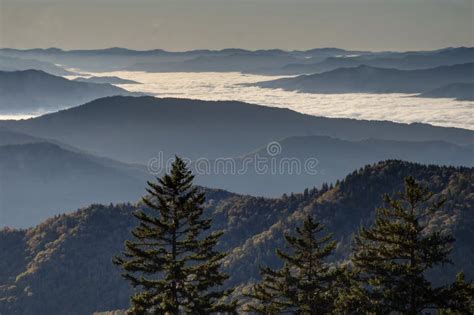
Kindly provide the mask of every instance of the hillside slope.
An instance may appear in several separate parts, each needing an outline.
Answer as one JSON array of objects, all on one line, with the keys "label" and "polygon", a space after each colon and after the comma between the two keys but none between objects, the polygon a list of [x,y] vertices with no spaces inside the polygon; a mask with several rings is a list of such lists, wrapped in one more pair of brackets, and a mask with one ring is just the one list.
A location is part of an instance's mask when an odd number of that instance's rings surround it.
[{"label": "hillside slope", "polygon": [[[428,166],[398,161],[387,161],[366,167],[354,172],[333,188],[309,191],[276,199],[270,199],[241,196],[218,190],[206,190],[207,199],[206,214],[213,217],[213,229],[224,229],[225,233],[219,246],[221,250],[232,251],[226,259],[225,269],[231,274],[230,284],[244,284],[258,277],[257,267],[261,264],[277,265],[274,255],[275,248],[282,245],[282,233],[301,223],[306,213],[312,213],[332,231],[339,244],[334,259],[345,259],[349,251],[351,238],[361,224],[368,224],[372,219],[375,207],[381,205],[381,194],[399,191],[403,186],[403,177],[412,175],[435,192],[448,198],[446,208],[430,222],[432,228],[452,230],[457,240],[454,258],[456,270],[464,269],[469,279],[474,278],[473,251],[474,200],[473,195],[474,169]],[[95,311],[104,311],[127,308],[130,289],[127,282],[120,278],[118,269],[111,264],[111,257],[122,250],[124,240],[129,238],[129,231],[137,222],[130,214],[137,206],[126,204],[105,206],[94,205],[71,214],[54,217],[35,227],[25,230],[4,230],[0,232],[0,251],[5,254],[0,262],[0,312],[11,314],[89,314]],[[442,274],[437,273],[436,281],[444,281],[452,275],[454,268],[446,268]]]},{"label": "hillside slope", "polygon": [[[102,311],[127,308],[131,289],[127,283],[123,281],[117,268],[111,264],[111,257],[119,253],[123,248],[123,243],[129,236],[130,231],[137,222],[130,212],[137,210],[137,205],[123,204],[106,206],[94,205],[67,215],[56,216],[33,228],[25,230],[0,230],[0,252],[9,254],[0,259],[0,312],[11,314],[90,314],[94,311]],[[219,245],[220,249],[225,250],[239,246],[249,237],[264,230],[290,212],[286,200],[241,196],[218,190],[207,190],[206,215],[212,215],[214,229],[224,229],[226,236]],[[56,299],[47,299],[46,296],[54,296]]]},{"label": "hillside slope", "polygon": [[273,249],[284,246],[283,233],[292,229],[301,224],[308,213],[313,215],[326,225],[328,230],[334,233],[334,238],[339,242],[333,259],[346,259],[351,247],[353,234],[363,225],[369,224],[373,219],[375,208],[382,205],[382,195],[403,191],[403,181],[406,176],[412,176],[435,193],[434,198],[446,197],[447,201],[442,211],[436,214],[429,224],[434,229],[444,229],[454,233],[456,240],[455,250],[453,256],[456,268],[447,266],[442,273],[436,272],[433,280],[437,282],[452,280],[454,276],[454,270],[464,270],[469,279],[474,279],[474,247],[470,240],[474,235],[474,231],[471,227],[474,223],[474,168],[460,168],[431,166],[392,160],[367,166],[353,172],[333,188],[321,193],[308,204],[300,207],[290,215],[277,222],[267,230],[247,240],[245,244],[233,250],[226,260],[228,270],[238,270],[233,275],[234,284],[241,283],[250,277],[258,277],[258,265],[263,263],[272,266],[279,266],[278,260]]}]

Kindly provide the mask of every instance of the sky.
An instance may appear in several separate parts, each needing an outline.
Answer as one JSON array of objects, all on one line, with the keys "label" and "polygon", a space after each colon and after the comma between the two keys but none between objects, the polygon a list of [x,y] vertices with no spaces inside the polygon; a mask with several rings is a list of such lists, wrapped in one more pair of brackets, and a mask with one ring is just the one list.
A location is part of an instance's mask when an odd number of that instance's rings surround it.
[{"label": "sky", "polygon": [[56,47],[66,49],[86,49],[116,47],[146,50],[159,48],[174,51],[197,49],[218,49],[227,48],[264,49],[277,48],[291,50],[296,49],[300,50],[321,47],[334,47],[370,50],[424,50],[455,46],[473,46],[474,18],[473,0],[128,0],[0,0],[0,46],[23,49]]}]

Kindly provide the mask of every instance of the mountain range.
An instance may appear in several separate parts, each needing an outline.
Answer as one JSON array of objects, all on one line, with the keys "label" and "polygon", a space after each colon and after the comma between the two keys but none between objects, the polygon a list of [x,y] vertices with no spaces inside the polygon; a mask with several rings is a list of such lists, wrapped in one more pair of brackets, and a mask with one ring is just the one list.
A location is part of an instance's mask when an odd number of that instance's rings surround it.
[{"label": "mountain range", "polygon": [[96,155],[113,158],[124,162],[146,164],[162,152],[165,160],[177,154],[188,159],[238,157],[274,141],[293,136],[325,135],[345,140],[358,140],[373,138],[400,141],[443,141],[463,145],[474,143],[474,131],[454,128],[445,128],[416,123],[412,124],[401,124],[384,121],[369,121],[318,117],[302,114],[286,109],[275,108],[230,101],[207,101],[148,97],[129,97],[118,96],[99,99],[80,106],[35,118],[21,121],[0,121],[0,125],[11,130],[57,141],[82,149]]},{"label": "mountain range", "polygon": [[287,75],[290,74],[309,74],[325,72],[340,68],[355,67],[363,65],[382,68],[390,68],[404,70],[426,69],[446,65],[451,65],[469,63],[474,62],[474,47],[461,47],[457,48],[451,48],[428,52],[424,51],[418,52],[367,54],[355,56],[345,56],[329,57],[322,61],[314,63],[290,64],[274,71],[273,74]]},{"label": "mountain range", "polygon": [[[352,170],[381,160],[396,159],[429,164],[473,167],[474,132],[462,129],[435,127],[419,124],[404,125],[395,123],[322,118],[300,114],[293,111],[235,102],[215,102],[147,97],[117,97],[100,99],[78,107],[23,121],[0,121],[0,168],[3,172],[0,209],[3,214],[2,226],[26,227],[36,224],[47,217],[98,202],[135,202],[139,198],[146,180],[163,174],[170,159],[176,154],[188,159],[196,175],[196,183],[203,186],[224,189],[243,194],[277,197],[285,193],[301,191],[308,187],[320,187],[325,183],[335,183]],[[24,199],[24,187],[35,193]],[[276,153],[268,146],[276,146]]]},{"label": "mountain range", "polygon": [[68,71],[61,67],[49,62],[32,59],[27,59],[12,57],[4,56],[0,55],[0,71],[11,71],[38,70],[46,72],[55,75],[59,76],[70,75],[74,75],[74,72]]},{"label": "mountain range", "polygon": [[125,70],[134,71],[161,72],[245,72],[262,72],[268,69],[278,68],[290,63],[298,61],[296,57],[279,54],[269,54],[265,53],[259,54],[246,52],[244,53],[238,53],[230,55],[208,56],[199,56],[189,60],[161,63],[138,63],[126,68]]},{"label": "mountain range", "polygon": [[61,65],[67,68],[78,68],[83,70],[96,72],[120,70],[136,70],[154,72],[170,72],[183,71],[187,72],[236,71],[249,73],[277,75],[318,73],[342,67],[352,67],[363,65],[385,68],[394,68],[404,70],[423,69],[446,65],[450,65],[474,62],[473,47],[458,47],[427,51],[418,51],[396,52],[389,51],[377,52],[350,50],[335,48],[320,48],[303,51],[287,51],[276,49],[251,51],[242,49],[197,50],[178,52],[171,52],[158,49],[145,51],[139,51],[116,47],[107,49],[89,50],[72,50],[68,51],[55,48],[22,50],[12,49],[0,49],[0,56],[30,59]]},{"label": "mountain range", "polygon": [[328,57],[350,55],[369,52],[353,51],[335,48],[321,48],[304,51],[285,51],[277,49],[253,51],[233,48],[218,50],[197,50],[178,52],[172,52],[159,49],[144,51],[140,51],[116,47],[107,49],[89,50],[72,50],[68,51],[55,48],[21,50],[4,48],[0,50],[0,56],[34,59],[51,63],[64,65],[69,68],[78,68],[83,70],[96,72],[131,69],[150,71],[247,71],[259,69],[266,72],[271,68],[280,68],[288,63],[316,61],[321,61]]},{"label": "mountain range", "polygon": [[24,71],[16,71],[10,72],[0,71],[0,112],[13,114],[49,111],[61,109],[76,106],[101,97],[116,95],[134,95],[122,89],[108,84],[100,84],[72,81],[37,70],[26,70]]},{"label": "mountain range", "polygon": [[[0,172],[3,176],[0,180],[0,221],[2,226],[19,227],[33,226],[48,217],[94,203],[119,202],[136,202],[140,197],[146,181],[163,174],[166,169],[154,170],[143,165],[121,163],[109,158],[100,157],[57,141],[34,137],[0,128]],[[439,141],[411,142],[370,139],[358,141],[347,141],[324,136],[301,136],[283,139],[278,144],[280,152],[274,154],[265,147],[242,156],[217,160],[195,160],[190,163],[190,168],[196,173],[196,184],[208,187],[217,187],[238,193],[274,197],[278,197],[286,193],[303,191],[306,187],[320,187],[326,183],[333,183],[343,178],[347,173],[364,165],[386,159],[401,159],[428,164],[462,166],[473,166],[474,146],[461,146]],[[27,199],[24,195],[26,187],[29,191]]]},{"label": "mountain range", "polygon": [[213,219],[211,231],[224,231],[216,249],[228,253],[222,267],[231,276],[224,286],[235,286],[232,296],[242,301],[245,292],[259,277],[259,266],[281,267],[274,250],[285,247],[283,235],[294,230],[310,214],[326,226],[338,243],[330,261],[347,263],[356,231],[373,221],[375,208],[383,205],[382,196],[402,191],[405,176],[411,176],[434,192],[433,199],[447,198],[444,207],[425,222],[431,230],[452,232],[457,240],[451,257],[455,265],[443,265],[427,275],[435,284],[451,282],[456,271],[463,270],[467,279],[474,279],[474,158],[474,130],[438,127],[420,123],[405,124],[393,122],[321,117],[303,114],[287,109],[263,106],[234,101],[207,101],[146,96],[113,85],[141,83],[109,75],[76,77],[79,72],[105,72],[117,70],[160,72],[236,72],[256,74],[297,76],[245,85],[312,93],[411,93],[414,97],[451,98],[464,101],[474,101],[474,47],[461,47],[427,51],[377,52],[324,48],[303,51],[226,49],[171,52],[159,49],[143,51],[115,47],[93,50],[30,49],[26,50],[0,48],[0,114],[48,114],[25,120],[0,120],[0,314],[57,314],[80,315],[127,309],[132,289],[111,262],[112,256],[119,254],[137,221],[132,213],[138,209],[150,210],[139,200],[146,192],[146,182],[164,174],[170,161],[178,155],[185,159],[196,177],[194,182],[206,195],[205,216]]},{"label": "mountain range", "polygon": [[[333,187],[326,187],[270,199],[238,195],[219,190],[204,190],[207,196],[206,215],[213,217],[213,230],[223,230],[224,234],[219,245],[220,249],[230,252],[225,261],[225,271],[232,275],[226,285],[238,285],[233,295],[241,296],[242,290],[258,277],[258,265],[279,266],[274,250],[283,245],[283,233],[289,231],[302,222],[308,213],[314,214],[333,233],[338,245],[333,260],[345,260],[349,252],[353,235],[361,225],[369,224],[373,220],[374,209],[382,204],[381,196],[386,193],[392,193],[402,190],[404,176],[412,175],[435,193],[435,199],[444,196],[448,200],[444,208],[428,222],[431,229],[443,229],[453,232],[456,238],[455,250],[452,256],[455,265],[436,270],[430,277],[437,283],[452,280],[454,270],[464,270],[468,279],[474,277],[474,269],[472,265],[474,248],[471,241],[474,236],[471,227],[474,223],[472,191],[474,168],[463,168],[428,166],[391,160],[370,165],[353,172]],[[35,227],[23,230],[7,229],[0,230],[0,251],[5,253],[0,261],[0,312],[8,314],[90,314],[96,311],[107,311],[127,308],[129,295],[132,291],[128,283],[120,278],[120,270],[111,264],[111,257],[123,250],[123,241],[130,237],[129,231],[138,223],[131,214],[140,204],[93,205],[70,214],[53,217]]]},{"label": "mountain range", "polygon": [[299,136],[282,139],[278,143],[278,152],[273,152],[271,145],[233,159],[231,163],[229,159],[212,160],[207,163],[198,161],[191,164],[191,169],[197,173],[195,182],[207,187],[214,187],[245,194],[276,197],[286,193],[303,191],[306,187],[320,187],[325,183],[333,183],[341,179],[348,173],[365,165],[388,159],[396,159],[426,164],[474,167],[474,148],[470,146],[461,146],[441,141],[399,141],[375,139],[369,139],[354,141],[342,140],[326,136]]},{"label": "mountain range", "polygon": [[248,86],[258,86],[264,88],[270,88],[311,93],[336,94],[339,93],[423,93],[448,84],[461,82],[466,83],[474,83],[474,63],[467,63],[448,66],[442,66],[434,68],[418,70],[403,70],[383,68],[379,68],[363,65],[351,68],[342,68],[318,74],[306,75],[254,83],[244,84]]}]

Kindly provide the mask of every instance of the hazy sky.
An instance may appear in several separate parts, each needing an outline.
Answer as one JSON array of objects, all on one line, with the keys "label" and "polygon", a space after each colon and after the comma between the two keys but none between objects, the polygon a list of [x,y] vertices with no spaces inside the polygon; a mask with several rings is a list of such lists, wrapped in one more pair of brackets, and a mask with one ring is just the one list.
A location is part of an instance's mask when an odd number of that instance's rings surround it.
[{"label": "hazy sky", "polygon": [[334,47],[375,50],[407,50],[440,48],[450,46],[473,46],[473,33],[474,25],[473,0],[128,0],[0,0],[0,46],[17,48],[56,47],[67,49],[78,49],[101,48],[117,46],[139,49],[163,48],[169,50],[185,50],[203,48],[216,49],[234,47],[253,49],[266,48],[301,49],[320,47]]}]

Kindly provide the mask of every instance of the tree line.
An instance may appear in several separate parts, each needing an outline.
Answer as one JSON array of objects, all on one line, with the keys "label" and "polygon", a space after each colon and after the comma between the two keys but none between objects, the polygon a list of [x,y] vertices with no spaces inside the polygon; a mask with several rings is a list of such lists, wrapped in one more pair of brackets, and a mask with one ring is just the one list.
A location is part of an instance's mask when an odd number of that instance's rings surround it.
[{"label": "tree line", "polygon": [[415,315],[427,310],[435,310],[439,314],[472,314],[474,310],[474,284],[466,280],[462,272],[458,273],[452,284],[434,287],[427,277],[427,272],[438,266],[452,263],[449,257],[455,241],[451,234],[430,228],[429,218],[442,208],[445,200],[434,200],[433,194],[410,177],[406,178],[404,192],[393,196],[384,196],[385,206],[376,210],[374,223],[368,227],[361,227],[355,238],[352,252],[348,260],[341,263],[331,262],[330,257],[335,251],[337,243],[318,220],[309,214],[295,232],[284,235],[289,250],[277,249],[277,254],[284,266],[278,269],[261,267],[261,280],[252,287],[241,301],[232,298],[232,289],[223,289],[225,281],[229,276],[220,270],[225,254],[215,249],[222,232],[211,232],[211,219],[203,217],[205,197],[193,184],[194,177],[182,159],[176,157],[170,172],[154,182],[148,182],[147,196],[142,199],[147,208],[133,213],[140,223],[131,231],[133,238],[125,243],[125,250],[121,255],[114,257],[113,262],[123,269],[122,275],[135,287],[135,293],[131,296],[129,314],[235,314],[239,312],[257,314],[400,314]]}]

